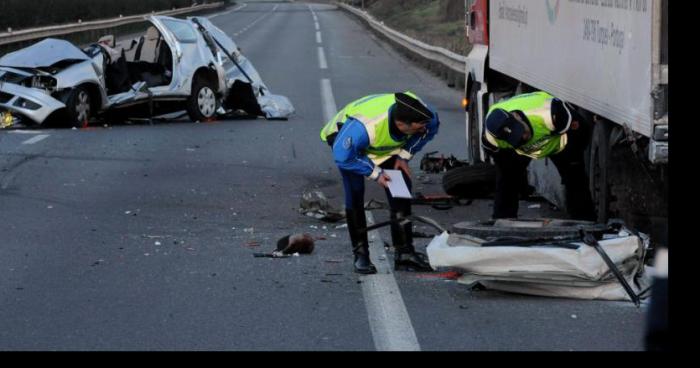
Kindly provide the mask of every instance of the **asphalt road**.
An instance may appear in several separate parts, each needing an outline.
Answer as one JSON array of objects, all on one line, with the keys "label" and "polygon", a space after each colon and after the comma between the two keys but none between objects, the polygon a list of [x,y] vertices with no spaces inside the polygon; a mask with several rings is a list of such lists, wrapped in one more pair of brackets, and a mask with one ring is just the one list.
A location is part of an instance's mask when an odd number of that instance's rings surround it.
[{"label": "asphalt road", "polygon": [[[345,13],[327,4],[253,2],[211,20],[234,38],[273,93],[289,96],[298,113],[288,121],[236,120],[197,124],[184,120],[152,125],[95,126],[82,130],[54,129],[0,132],[0,350],[382,350],[388,345],[413,350],[642,350],[646,306],[638,310],[631,303],[569,300],[515,295],[491,291],[472,291],[454,281],[405,272],[380,274],[391,298],[372,294],[373,280],[353,274],[348,231],[297,213],[303,190],[321,189],[339,209],[342,205],[342,185],[327,146],[317,136],[331,108],[371,93],[411,90],[436,107],[442,122],[440,133],[425,149],[464,157],[464,113],[460,107],[461,93],[407,61]],[[300,231],[319,237],[314,254],[282,259],[254,258],[252,253],[272,251],[279,237]],[[463,220],[489,218],[491,202],[478,201],[446,211],[419,206],[413,212],[430,216],[446,225]],[[411,164],[416,176],[416,192],[439,193],[440,177],[419,172],[419,156]],[[525,202],[521,216],[563,215],[548,208],[530,209]],[[383,191],[369,182],[366,199],[385,200]],[[377,221],[389,216],[381,211],[372,211]],[[373,257],[380,267],[385,261],[375,252]],[[418,239],[418,249],[423,249],[428,239]],[[387,230],[381,230],[382,239],[389,239]]]}]

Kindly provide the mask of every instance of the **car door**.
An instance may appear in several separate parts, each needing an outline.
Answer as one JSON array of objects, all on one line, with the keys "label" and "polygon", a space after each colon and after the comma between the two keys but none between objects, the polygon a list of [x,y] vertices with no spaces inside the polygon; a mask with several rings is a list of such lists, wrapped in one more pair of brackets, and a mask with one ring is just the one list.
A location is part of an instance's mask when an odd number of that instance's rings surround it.
[{"label": "car door", "polygon": [[234,41],[224,32],[209,21],[209,19],[202,17],[188,17],[188,20],[199,23],[215,40],[220,53],[220,57],[222,61],[221,66],[223,67],[227,84],[229,87],[237,80],[252,84],[255,95],[265,94],[267,87],[250,61],[242,54]]},{"label": "car door", "polygon": [[161,98],[169,96],[187,96],[189,93],[189,84],[186,91],[182,90],[185,83],[183,75],[180,66],[184,54],[182,46],[177,40],[169,28],[165,26],[159,17],[155,16],[148,16],[146,19],[157,29],[171,50],[173,67],[172,74],[172,78],[170,84],[166,86],[147,87],[144,82],[135,82],[130,90],[128,91],[108,96],[110,103],[113,107],[135,104],[147,101],[150,98]]}]

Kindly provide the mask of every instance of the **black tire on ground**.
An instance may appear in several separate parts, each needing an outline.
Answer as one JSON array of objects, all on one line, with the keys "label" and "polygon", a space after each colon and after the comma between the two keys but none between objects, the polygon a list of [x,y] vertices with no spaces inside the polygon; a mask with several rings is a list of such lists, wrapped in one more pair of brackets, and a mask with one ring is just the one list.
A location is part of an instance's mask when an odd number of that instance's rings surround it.
[{"label": "black tire on ground", "polygon": [[447,194],[461,198],[487,198],[492,196],[495,188],[496,172],[495,166],[485,163],[480,163],[473,165],[458,167],[448,171],[443,174],[443,188]]},{"label": "black tire on ground", "polygon": [[91,116],[92,104],[92,97],[86,87],[82,86],[77,86],[69,92],[68,98],[66,100],[66,113],[69,126],[79,128],[87,125]]},{"label": "black tire on ground", "polygon": [[[502,219],[498,220],[474,221],[457,223],[452,226],[451,232],[459,234],[468,235],[484,239],[510,237],[521,237],[530,239],[539,238],[544,238],[557,236],[574,237],[579,235],[579,230],[582,229],[589,231],[603,231],[607,229],[606,225],[585,221],[557,219],[515,219],[511,220]],[[538,227],[531,227],[539,224],[543,225]]]},{"label": "black tire on ground", "polygon": [[611,124],[603,120],[595,122],[592,135],[590,150],[589,173],[589,185],[593,201],[596,208],[598,223],[605,223],[608,219],[608,213],[610,201],[608,166],[610,154],[610,148],[609,144],[611,131]]},{"label": "black tire on ground", "polygon": [[219,106],[219,100],[216,94],[214,84],[207,79],[200,77],[196,77],[192,88],[190,97],[186,100],[186,108],[188,115],[193,122],[198,121],[204,121],[214,117]]}]

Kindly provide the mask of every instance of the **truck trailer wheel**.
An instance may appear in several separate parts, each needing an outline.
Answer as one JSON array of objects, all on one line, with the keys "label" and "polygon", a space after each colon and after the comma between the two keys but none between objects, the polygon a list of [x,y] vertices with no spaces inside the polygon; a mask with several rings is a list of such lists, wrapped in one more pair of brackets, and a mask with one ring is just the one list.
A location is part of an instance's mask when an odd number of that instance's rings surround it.
[{"label": "truck trailer wheel", "polygon": [[592,198],[596,207],[597,215],[597,221],[604,224],[608,219],[608,215],[610,199],[608,172],[610,152],[610,140],[611,128],[610,123],[603,120],[599,120],[594,125],[591,141],[590,151],[589,174],[589,184]]},{"label": "truck trailer wheel", "polygon": [[475,164],[483,162],[481,159],[480,147],[479,120],[480,113],[478,103],[478,93],[480,86],[476,83],[472,88],[469,97],[469,102],[467,116],[466,132],[467,136],[467,141],[470,157],[470,162]]}]

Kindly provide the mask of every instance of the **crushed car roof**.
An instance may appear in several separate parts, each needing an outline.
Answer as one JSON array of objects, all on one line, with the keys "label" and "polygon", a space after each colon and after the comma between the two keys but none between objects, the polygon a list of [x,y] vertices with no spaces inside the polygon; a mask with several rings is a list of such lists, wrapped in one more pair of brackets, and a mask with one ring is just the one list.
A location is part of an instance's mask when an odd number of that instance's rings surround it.
[{"label": "crushed car roof", "polygon": [[71,61],[80,61],[89,60],[89,57],[80,49],[68,41],[57,39],[48,38],[28,47],[8,54],[0,58],[0,66],[23,68],[37,68],[50,67],[60,62]]}]

